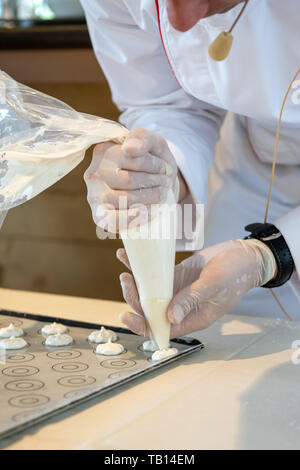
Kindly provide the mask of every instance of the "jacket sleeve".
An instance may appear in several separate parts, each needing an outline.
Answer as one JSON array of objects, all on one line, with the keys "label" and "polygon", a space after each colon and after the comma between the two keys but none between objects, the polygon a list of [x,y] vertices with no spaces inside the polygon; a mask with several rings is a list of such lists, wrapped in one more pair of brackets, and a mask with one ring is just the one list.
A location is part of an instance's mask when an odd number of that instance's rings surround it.
[{"label": "jacket sleeve", "polygon": [[[209,170],[215,155],[215,148],[225,111],[198,100],[185,92],[178,84],[170,68],[161,43],[156,19],[148,13],[142,12],[140,7],[124,0],[81,0],[86,15],[89,31],[95,54],[110,85],[113,100],[121,111],[120,121],[130,129],[140,127],[158,132],[167,139],[173,154],[190,190],[190,194],[183,204],[190,203],[201,205],[205,204],[207,196],[207,179]],[[202,236],[197,236],[191,241],[178,243],[177,249],[201,249],[203,244]],[[198,235],[202,233],[198,226]]]}]

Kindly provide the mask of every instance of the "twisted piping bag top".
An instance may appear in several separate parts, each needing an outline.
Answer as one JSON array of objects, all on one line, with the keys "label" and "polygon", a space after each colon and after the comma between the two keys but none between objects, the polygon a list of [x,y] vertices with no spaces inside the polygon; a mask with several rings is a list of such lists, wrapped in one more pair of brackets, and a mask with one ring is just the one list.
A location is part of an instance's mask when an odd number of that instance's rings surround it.
[{"label": "twisted piping bag top", "polygon": [[0,70],[0,211],[6,211],[34,197],[62,178],[79,164],[84,157],[85,151],[93,144],[111,140],[122,142],[129,131],[118,123],[94,116],[78,112],[57,99],[37,91],[17,82],[4,72]]}]

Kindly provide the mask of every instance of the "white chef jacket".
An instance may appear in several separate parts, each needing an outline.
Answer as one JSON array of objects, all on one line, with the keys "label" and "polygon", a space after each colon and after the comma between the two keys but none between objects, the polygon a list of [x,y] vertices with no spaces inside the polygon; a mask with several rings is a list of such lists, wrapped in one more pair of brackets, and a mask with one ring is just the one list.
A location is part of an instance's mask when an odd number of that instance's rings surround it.
[{"label": "white chef jacket", "polygon": [[[222,62],[213,62],[208,55],[209,45],[221,31],[229,29],[241,9],[241,3],[227,13],[202,19],[190,30],[184,33],[176,31],[168,21],[165,0],[82,0],[95,53],[111,87],[113,100],[122,112],[120,121],[129,128],[140,127],[157,131],[167,139],[179,167],[188,185],[194,202],[207,203],[208,181],[210,185],[206,214],[205,235],[206,245],[245,235],[243,228],[246,223],[263,221],[275,141],[277,122],[283,97],[300,63],[299,32],[300,0],[250,0],[244,14],[234,30],[235,41],[228,59]],[[271,204],[269,221],[275,224],[285,237],[293,256],[297,272],[292,281],[278,290],[292,311],[291,316],[300,318],[300,309],[295,297],[299,291],[300,255],[300,76],[287,101],[282,121],[277,170]],[[249,307],[239,307],[239,313],[252,314],[257,307],[259,313],[269,316],[279,313],[275,304],[262,313],[261,305],[265,303],[266,289],[255,289],[255,296],[260,298],[258,307],[253,305],[251,292]],[[216,148],[222,126],[221,138]],[[209,181],[208,174],[213,163]]]}]

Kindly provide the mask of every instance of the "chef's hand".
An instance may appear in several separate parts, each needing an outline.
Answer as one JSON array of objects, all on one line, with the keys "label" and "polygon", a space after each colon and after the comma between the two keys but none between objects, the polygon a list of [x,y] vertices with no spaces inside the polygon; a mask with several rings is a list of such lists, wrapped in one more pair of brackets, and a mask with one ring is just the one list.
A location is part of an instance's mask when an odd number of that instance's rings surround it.
[{"label": "chef's hand", "polygon": [[[155,132],[142,129],[136,129],[129,132],[123,144],[117,144],[110,142],[97,145],[94,150],[92,161],[84,176],[88,192],[88,201],[92,210],[93,219],[97,226],[110,230],[107,225],[111,222],[123,220],[125,225],[140,213],[136,210],[140,205],[149,209],[151,205],[165,202],[169,188],[173,188],[174,194],[178,194],[177,165],[165,139]],[[125,228],[116,223],[116,232],[121,228]],[[117,216],[123,214],[123,218]],[[124,217],[125,213],[128,218]]]},{"label": "chef's hand", "polygon": [[[236,240],[222,243],[205,249],[186,259],[175,267],[174,280],[174,296],[169,305],[167,314],[171,325],[171,338],[183,335],[206,328],[235,306],[250,289],[263,285],[273,278],[276,273],[276,261],[270,249],[263,243],[257,240]],[[120,317],[121,321],[135,333],[145,336],[149,336],[149,329],[144,316],[133,276],[129,273],[123,273],[120,277],[124,298],[137,314],[130,312],[123,313]],[[130,269],[128,259],[124,249],[119,249],[116,256]]]}]

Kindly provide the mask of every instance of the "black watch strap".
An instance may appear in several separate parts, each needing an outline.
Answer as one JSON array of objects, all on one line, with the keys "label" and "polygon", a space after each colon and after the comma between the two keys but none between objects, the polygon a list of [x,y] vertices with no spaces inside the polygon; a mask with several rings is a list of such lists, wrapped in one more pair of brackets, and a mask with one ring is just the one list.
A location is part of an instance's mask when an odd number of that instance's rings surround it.
[{"label": "black watch strap", "polygon": [[294,270],[294,264],[292,256],[288,246],[284,238],[278,229],[273,224],[267,223],[253,223],[245,227],[246,232],[247,231],[252,233],[244,239],[258,239],[267,245],[272,251],[276,261],[278,270],[277,277],[261,287],[269,288],[273,288],[281,286],[289,280]]}]

